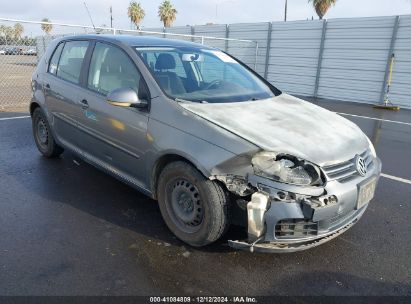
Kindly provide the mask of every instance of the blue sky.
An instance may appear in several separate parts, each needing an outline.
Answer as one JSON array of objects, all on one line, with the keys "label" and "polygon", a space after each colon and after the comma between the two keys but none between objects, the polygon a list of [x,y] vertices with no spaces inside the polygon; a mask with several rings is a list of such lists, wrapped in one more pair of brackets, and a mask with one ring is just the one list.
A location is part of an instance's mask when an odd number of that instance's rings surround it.
[{"label": "blue sky", "polygon": [[[208,22],[219,23],[254,22],[279,21],[283,19],[284,9],[284,0],[171,0],[179,12],[174,25],[185,25],[204,24]],[[56,22],[79,24],[91,24],[83,4],[84,0],[20,0],[14,1],[0,0],[0,17],[40,21],[43,17],[47,17]],[[336,6],[331,8],[325,18],[365,17],[370,16],[381,16],[411,14],[411,0],[338,0]],[[130,28],[130,22],[127,17],[127,7],[130,0],[86,0],[96,26],[109,25],[109,6],[113,5],[114,26],[118,28]],[[317,15],[307,0],[288,0],[289,4],[288,20],[304,20]],[[157,11],[160,0],[139,0],[146,12],[146,17],[142,22],[142,27],[158,27],[162,25],[157,16]],[[29,27],[25,31],[37,31]]]}]

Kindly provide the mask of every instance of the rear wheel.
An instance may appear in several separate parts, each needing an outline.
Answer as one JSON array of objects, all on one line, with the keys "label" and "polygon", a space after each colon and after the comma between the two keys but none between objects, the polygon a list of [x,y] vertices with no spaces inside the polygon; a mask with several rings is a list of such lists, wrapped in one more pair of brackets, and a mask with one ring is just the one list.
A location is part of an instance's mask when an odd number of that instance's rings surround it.
[{"label": "rear wheel", "polygon": [[161,213],[169,229],[181,240],[193,246],[203,246],[211,243],[217,240],[222,236],[229,226],[228,213],[228,198],[225,191],[217,182],[208,180],[197,170],[186,162],[178,161],[167,165],[160,174],[157,190],[157,195]]},{"label": "rear wheel", "polygon": [[37,107],[34,111],[32,117],[32,122],[33,134],[37,148],[45,157],[51,158],[56,157],[63,153],[64,149],[58,145],[56,143],[54,139],[48,122],[44,113],[41,108]]}]

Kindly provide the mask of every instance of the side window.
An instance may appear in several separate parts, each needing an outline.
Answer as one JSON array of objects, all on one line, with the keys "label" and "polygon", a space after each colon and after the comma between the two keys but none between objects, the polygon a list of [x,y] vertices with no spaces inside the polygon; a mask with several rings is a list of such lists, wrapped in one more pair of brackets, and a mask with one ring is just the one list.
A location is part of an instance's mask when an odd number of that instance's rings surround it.
[{"label": "side window", "polygon": [[125,52],[118,48],[104,43],[96,43],[91,60],[88,78],[88,88],[103,94],[106,95],[110,92],[115,89],[128,87],[134,89],[138,94],[141,75],[140,75],[135,65],[127,55]]},{"label": "side window", "polygon": [[89,42],[85,41],[69,41],[65,43],[65,44],[61,54],[57,70],[57,76],[74,83],[79,83],[82,64],[89,44]]},{"label": "side window", "polygon": [[156,70],[155,69],[155,65],[157,58],[155,54],[156,53],[150,52],[144,52],[143,54],[142,52],[142,57],[144,61],[145,61],[152,71]]},{"label": "side window", "polygon": [[61,54],[62,48],[63,50],[64,43],[60,43],[55,50],[50,60],[49,65],[48,72],[52,74],[56,74],[57,72],[58,62]]}]

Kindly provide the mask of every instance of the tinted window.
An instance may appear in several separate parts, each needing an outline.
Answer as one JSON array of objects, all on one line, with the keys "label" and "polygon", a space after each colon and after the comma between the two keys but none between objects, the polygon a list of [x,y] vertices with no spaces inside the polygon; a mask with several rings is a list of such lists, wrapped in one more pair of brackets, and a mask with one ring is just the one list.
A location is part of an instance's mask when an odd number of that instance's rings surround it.
[{"label": "tinted window", "polygon": [[58,66],[57,72],[57,76],[74,83],[79,83],[82,64],[89,44],[89,42],[85,41],[69,41],[65,43],[65,44],[61,54]]},{"label": "tinted window", "polygon": [[119,48],[103,43],[97,43],[94,49],[90,65],[88,80],[88,88],[103,94],[106,95],[114,89],[123,88],[131,88],[138,92],[139,92],[140,74],[131,59]]},{"label": "tinted window", "polygon": [[56,74],[57,72],[58,63],[62,49],[63,49],[64,43],[60,43],[55,50],[50,61],[49,65],[49,69],[48,71],[53,74]]}]

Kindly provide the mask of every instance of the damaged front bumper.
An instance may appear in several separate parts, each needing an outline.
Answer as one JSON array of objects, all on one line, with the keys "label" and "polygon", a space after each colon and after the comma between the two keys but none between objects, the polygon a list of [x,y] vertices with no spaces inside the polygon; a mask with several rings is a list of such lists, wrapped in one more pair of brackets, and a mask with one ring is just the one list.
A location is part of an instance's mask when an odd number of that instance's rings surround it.
[{"label": "damaged front bumper", "polygon": [[256,175],[249,176],[248,180],[258,191],[253,194],[252,199],[247,205],[248,213],[248,241],[238,241],[230,240],[229,245],[236,249],[248,250],[252,252],[294,252],[316,247],[342,234],[354,225],[361,217],[368,206],[369,200],[361,201],[362,189],[371,184],[374,188],[368,191],[374,191],[381,172],[381,163],[379,159],[375,158],[372,166],[365,177],[358,176],[348,181],[328,181],[324,187],[303,187],[276,182]]}]

